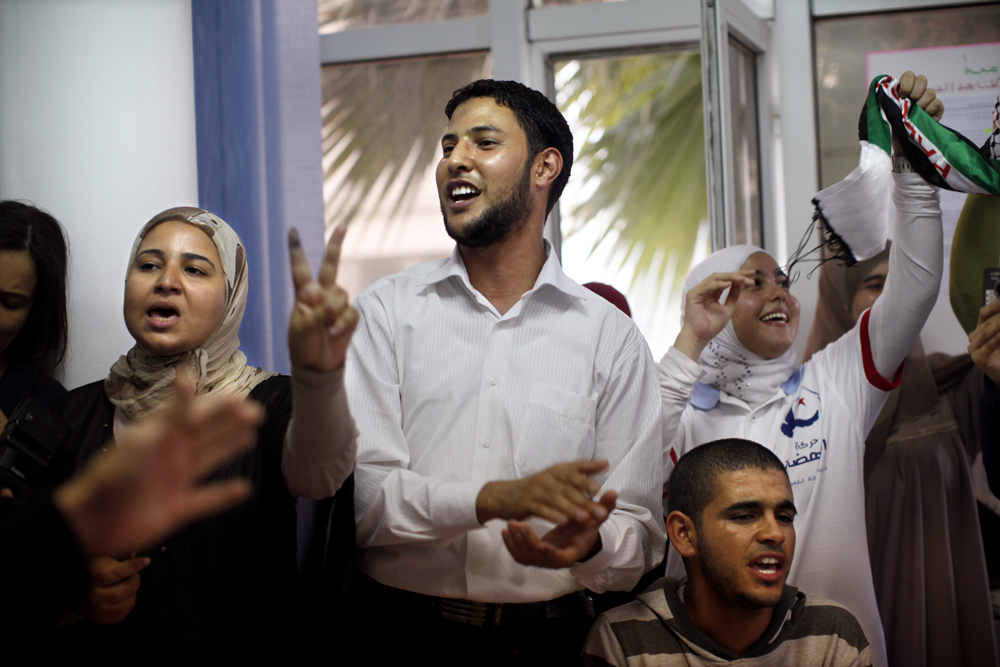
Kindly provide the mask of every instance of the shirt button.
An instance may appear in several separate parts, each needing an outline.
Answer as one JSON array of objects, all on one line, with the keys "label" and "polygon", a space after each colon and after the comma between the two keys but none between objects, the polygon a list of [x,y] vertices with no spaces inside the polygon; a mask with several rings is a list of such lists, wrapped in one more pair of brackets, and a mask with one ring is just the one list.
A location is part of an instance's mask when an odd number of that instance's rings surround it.
[{"label": "shirt button", "polygon": [[498,382],[496,378],[495,377],[491,377],[489,380],[490,385],[492,386],[496,386]]},{"label": "shirt button", "polygon": [[491,441],[489,437],[484,437],[482,440],[482,446],[485,448],[489,448],[491,444]]},{"label": "shirt button", "polygon": [[505,327],[507,322],[504,320],[502,320],[497,323],[497,327],[499,328],[503,328]]},{"label": "shirt button", "polygon": [[751,416],[751,420],[754,421],[756,421],[756,416],[754,415],[755,416]]}]

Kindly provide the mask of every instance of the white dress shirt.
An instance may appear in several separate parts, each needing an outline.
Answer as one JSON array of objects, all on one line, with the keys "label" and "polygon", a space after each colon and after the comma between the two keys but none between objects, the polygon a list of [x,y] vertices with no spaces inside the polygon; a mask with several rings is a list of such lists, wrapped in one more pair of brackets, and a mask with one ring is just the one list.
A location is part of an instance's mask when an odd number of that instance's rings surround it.
[{"label": "white dress shirt", "polygon": [[[426,594],[491,602],[546,601],[585,587],[598,591],[630,589],[644,573],[663,558],[665,539],[660,512],[662,479],[660,406],[657,373],[647,345],[630,319],[599,297],[567,278],[551,252],[534,286],[503,316],[472,286],[457,248],[450,259],[426,263],[378,281],[358,297],[355,305],[362,317],[347,362],[348,398],[359,430],[356,496],[360,569],[385,585]],[[489,481],[523,478],[558,463],[583,459],[608,459],[610,467],[594,479],[619,493],[618,507],[600,527],[602,550],[588,561],[560,571],[516,564],[501,540],[502,521],[478,522],[475,504],[480,490]],[[539,537],[553,525],[538,518],[529,520]]]}]

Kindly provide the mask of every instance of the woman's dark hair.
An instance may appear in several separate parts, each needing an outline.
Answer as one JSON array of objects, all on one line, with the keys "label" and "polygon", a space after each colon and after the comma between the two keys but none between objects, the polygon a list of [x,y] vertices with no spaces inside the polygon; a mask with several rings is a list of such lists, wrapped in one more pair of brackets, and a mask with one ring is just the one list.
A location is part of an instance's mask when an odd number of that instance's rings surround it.
[{"label": "woman's dark hair", "polygon": [[36,274],[36,286],[28,319],[19,333],[2,353],[9,362],[28,367],[34,371],[52,374],[65,357],[68,333],[66,286],[67,264],[67,245],[63,229],[55,218],[33,206],[15,201],[1,201],[0,206],[0,251],[28,252]]}]

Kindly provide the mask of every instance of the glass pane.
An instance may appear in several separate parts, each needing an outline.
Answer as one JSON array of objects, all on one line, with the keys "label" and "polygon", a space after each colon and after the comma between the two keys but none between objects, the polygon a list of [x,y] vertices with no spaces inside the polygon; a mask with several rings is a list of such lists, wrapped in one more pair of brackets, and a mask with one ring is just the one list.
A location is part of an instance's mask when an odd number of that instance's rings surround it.
[{"label": "glass pane", "polygon": [[488,13],[489,0],[318,0],[320,34],[324,34],[359,28],[387,25],[482,16]]},{"label": "glass pane", "polygon": [[343,249],[339,277],[346,290],[354,296],[376,279],[423,261],[449,255],[453,244],[443,229],[433,172],[440,155],[440,138],[448,122],[443,110],[453,91],[471,81],[489,76],[490,66],[487,54],[480,53],[459,56],[323,67],[323,150],[325,215],[328,231],[341,222],[351,224]]},{"label": "glass pane", "polygon": [[[1000,5],[967,7],[825,19],[815,23],[816,74],[821,185],[826,188],[844,178],[858,163],[858,119],[871,77],[884,72],[898,77],[907,68],[926,74],[946,108],[943,122],[980,146],[985,139],[983,132],[991,123],[992,108],[1000,81],[995,69],[1000,63]],[[942,190],[941,201],[944,235],[944,274],[935,308],[921,336],[926,351],[964,352],[965,333],[957,323],[950,308],[948,293],[952,236],[966,195]]]},{"label": "glass pane", "polygon": [[757,97],[755,54],[737,41],[729,38],[730,104],[731,129],[733,138],[733,174],[732,195],[734,199],[734,243],[763,246],[762,219],[760,192],[758,135]]},{"label": "glass pane", "polygon": [[585,4],[600,2],[620,2],[624,0],[532,0],[530,5],[534,8],[538,8],[548,6],[566,5]]},{"label": "glass pane", "polygon": [[679,331],[680,287],[689,267],[707,254],[709,246],[700,58],[698,53],[671,53],[623,55],[561,61],[554,64],[556,102],[569,121],[575,137],[576,159],[571,177],[559,204],[563,235],[562,260],[568,275],[582,283],[594,281],[611,284],[627,295],[635,319],[656,356],[664,353]]},{"label": "glass pane", "polygon": [[[815,26],[816,69],[821,183],[824,188],[843,179],[858,164],[858,116],[867,91],[867,58],[874,52],[996,42],[1000,42],[1000,6],[992,5],[817,20]],[[946,110],[944,123],[953,127],[954,116]],[[903,72],[888,72],[896,76]]]}]

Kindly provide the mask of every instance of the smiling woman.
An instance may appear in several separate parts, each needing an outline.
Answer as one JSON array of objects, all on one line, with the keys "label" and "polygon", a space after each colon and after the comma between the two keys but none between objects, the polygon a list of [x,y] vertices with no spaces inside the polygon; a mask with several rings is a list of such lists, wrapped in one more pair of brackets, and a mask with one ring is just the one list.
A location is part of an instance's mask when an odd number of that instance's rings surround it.
[{"label": "smiling woman", "polygon": [[14,201],[0,202],[0,428],[19,403],[31,395],[46,404],[63,392],[62,386],[50,377],[65,355],[67,335],[66,288],[67,248],[62,228],[52,216],[32,206]]},{"label": "smiling woman", "polygon": [[798,300],[790,293],[788,277],[771,256],[763,252],[757,252],[749,256],[740,267],[740,271],[753,271],[753,285],[746,288],[741,294],[733,313],[733,326],[737,337],[752,352],[766,359],[779,357],[787,352],[794,343],[797,334],[800,308]]},{"label": "smiling woman", "polygon": [[[862,467],[864,439],[889,391],[899,382],[899,368],[934,303],[942,263],[940,213],[936,191],[913,174],[895,174],[894,200],[897,212],[892,262],[894,272],[885,286],[886,295],[847,332],[803,365],[798,365],[793,345],[798,329],[799,307],[776,260],[755,246],[735,246],[716,252],[692,270],[685,282],[684,324],[680,335],[660,363],[665,476],[668,481],[677,458],[703,443],[725,437],[744,437],[764,444],[784,462],[801,520],[797,525],[797,554],[787,576],[807,594],[825,597],[844,605],[858,618],[870,643],[875,665],[886,665],[883,631],[868,556]],[[680,560],[671,551],[666,572],[671,576],[680,575]]]}]

